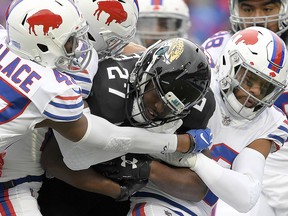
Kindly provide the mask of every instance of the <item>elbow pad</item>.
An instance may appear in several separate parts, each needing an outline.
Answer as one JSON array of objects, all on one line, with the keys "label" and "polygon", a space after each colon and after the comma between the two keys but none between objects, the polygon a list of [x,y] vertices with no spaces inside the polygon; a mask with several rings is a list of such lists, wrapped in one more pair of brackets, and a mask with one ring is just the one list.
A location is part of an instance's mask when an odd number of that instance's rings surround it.
[{"label": "elbow pad", "polygon": [[255,205],[260,195],[261,191],[261,185],[265,163],[265,159],[263,155],[257,151],[253,149],[249,148],[244,148],[238,155],[233,162],[232,170],[223,167],[218,164],[214,161],[202,154],[197,154],[197,158],[195,167],[192,170],[196,172],[213,193],[225,202],[240,212],[247,212],[252,209]]}]

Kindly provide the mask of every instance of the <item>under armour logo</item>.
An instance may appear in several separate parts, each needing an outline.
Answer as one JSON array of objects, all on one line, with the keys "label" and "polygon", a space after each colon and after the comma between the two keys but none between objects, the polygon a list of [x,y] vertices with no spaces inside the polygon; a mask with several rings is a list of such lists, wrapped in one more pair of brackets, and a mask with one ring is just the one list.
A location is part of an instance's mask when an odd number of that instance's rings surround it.
[{"label": "under armour logo", "polygon": [[136,169],[137,167],[137,165],[136,165],[138,161],[137,159],[133,158],[132,162],[131,160],[126,160],[126,156],[125,155],[121,157],[122,162],[121,165],[122,167],[126,167],[126,164],[128,164],[132,165],[132,169]]}]

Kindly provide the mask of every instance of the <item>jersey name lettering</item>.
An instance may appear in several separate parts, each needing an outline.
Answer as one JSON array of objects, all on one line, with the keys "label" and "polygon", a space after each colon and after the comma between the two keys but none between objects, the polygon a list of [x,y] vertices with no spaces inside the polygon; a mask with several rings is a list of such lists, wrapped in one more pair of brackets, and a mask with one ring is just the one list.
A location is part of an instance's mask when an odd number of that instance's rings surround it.
[{"label": "jersey name lettering", "polygon": [[[25,64],[21,65],[21,59],[17,57],[9,63],[4,65],[3,66],[4,62],[3,60],[9,51],[6,47],[0,54],[0,67],[1,73],[11,80],[11,81],[19,86],[24,92],[28,93],[30,90],[30,86],[33,85],[34,81],[36,80],[40,80],[41,76],[36,72],[31,70],[30,66],[29,66]],[[3,45],[1,43],[0,48],[1,49]]]}]

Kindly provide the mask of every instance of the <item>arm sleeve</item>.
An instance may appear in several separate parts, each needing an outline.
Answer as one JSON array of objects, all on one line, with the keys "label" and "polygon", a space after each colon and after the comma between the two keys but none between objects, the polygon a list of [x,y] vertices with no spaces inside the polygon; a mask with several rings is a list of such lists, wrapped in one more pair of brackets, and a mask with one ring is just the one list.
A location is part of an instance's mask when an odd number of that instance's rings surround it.
[{"label": "arm sleeve", "polygon": [[256,203],[260,195],[261,191],[261,185],[263,174],[264,167],[265,163],[265,159],[263,155],[257,151],[253,149],[247,147],[241,151],[235,159],[233,163],[232,170],[223,167],[219,165],[213,160],[210,159],[201,153],[197,155],[197,159],[195,167],[191,169],[196,172],[201,178],[213,193],[220,198],[225,202],[240,212],[248,212]]},{"label": "arm sleeve", "polygon": [[177,136],[174,134],[163,134],[150,132],[143,128],[121,127],[114,125],[102,118],[86,113],[85,114],[88,121],[88,127],[85,135],[79,142],[73,142],[68,140],[55,131],[55,136],[59,144],[60,149],[64,157],[64,161],[69,168],[75,170],[86,169],[92,165],[118,157],[126,153],[162,153],[175,152],[177,147]]}]

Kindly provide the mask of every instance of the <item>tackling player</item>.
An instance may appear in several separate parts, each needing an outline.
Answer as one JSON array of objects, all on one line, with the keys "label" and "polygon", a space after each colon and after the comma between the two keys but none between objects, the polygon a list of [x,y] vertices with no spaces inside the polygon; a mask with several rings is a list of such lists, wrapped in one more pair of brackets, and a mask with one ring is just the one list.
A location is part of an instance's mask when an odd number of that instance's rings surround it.
[{"label": "tackling player", "polygon": [[[210,82],[210,73],[206,56],[195,44],[187,40],[177,38],[162,42],[152,47],[140,57],[136,54],[129,56],[120,55],[116,58],[107,59],[99,63],[99,70],[93,81],[92,93],[87,100],[92,113],[105,118],[115,124],[124,126],[131,125],[145,127],[155,132],[172,133],[182,124],[180,119],[184,119],[180,131],[186,131],[192,128],[206,128],[207,123],[215,108],[213,93],[209,90],[204,99],[198,102],[198,95],[205,94]],[[117,212],[117,215],[126,215],[129,208],[129,202],[121,204],[122,209],[117,210],[118,204],[111,199],[97,194],[85,193],[72,187],[66,193],[60,188],[63,184],[52,179],[48,188],[42,188],[46,191],[40,197],[42,201],[56,197],[56,201],[44,206],[47,215],[56,211],[67,212],[72,215],[80,214],[83,209],[89,209],[90,213],[106,215]],[[183,170],[173,169],[153,160],[151,168],[150,180],[164,189],[177,196],[197,201],[202,199],[206,191],[206,186],[202,184],[200,179],[190,170],[182,176]],[[84,188],[87,183],[87,177],[82,181],[77,176],[68,178],[70,170],[64,169],[61,155],[59,160],[50,142],[43,154],[43,163],[48,173],[69,183],[76,187],[91,191],[91,188]],[[101,160],[102,154],[90,158],[83,158],[81,163],[89,163],[86,165],[76,164],[78,169],[87,168]],[[82,207],[73,209],[67,201],[71,201],[70,195],[81,194],[82,199],[76,201],[77,207]],[[189,103],[191,108],[191,114],[181,108],[181,104]],[[107,193],[103,193],[103,183],[97,183],[101,191],[95,191],[116,198]],[[177,187],[186,181],[187,187],[181,189]],[[129,188],[128,196],[135,192],[134,188]],[[132,161],[141,161],[138,157],[134,156]],[[90,199],[94,200],[95,205],[89,205]],[[112,208],[100,206],[104,203]],[[170,106],[172,101],[177,107]],[[181,182],[174,178],[178,176]],[[65,201],[58,203],[58,199]],[[177,53],[171,52],[178,49]],[[110,188],[105,188],[109,193]],[[139,166],[138,162],[134,166]]]},{"label": "tackling player", "polygon": [[[90,61],[95,52],[88,40],[87,32],[89,28],[81,14],[72,2],[64,0],[56,1],[50,0],[36,3],[30,0],[14,0],[7,11],[7,31],[0,29],[0,57],[1,71],[0,75],[1,87],[1,122],[0,126],[1,152],[1,185],[5,198],[2,203],[1,214],[5,215],[22,213],[28,215],[40,215],[35,199],[41,178],[38,171],[36,176],[26,176],[26,172],[17,172],[11,173],[10,166],[15,164],[9,161],[11,154],[16,161],[23,148],[33,156],[32,141],[27,145],[23,144],[19,152],[14,151],[18,146],[19,140],[24,139],[36,128],[49,127],[53,128],[71,141],[71,148],[80,146],[86,148],[92,147],[95,151],[103,149],[115,151],[112,144],[120,142],[124,145],[122,151],[130,151],[142,152],[146,146],[149,152],[173,151],[178,150],[186,152],[190,149],[190,137],[186,135],[171,135],[151,133],[143,129],[129,128],[120,128],[98,117],[83,113],[84,106],[81,93],[85,92],[76,83],[73,78],[60,71],[65,71],[86,73],[85,68],[89,67]],[[23,191],[23,196],[28,198],[29,202],[24,208],[14,208],[21,205],[21,197],[17,194],[17,190]],[[144,144],[141,137],[145,137]],[[36,163],[40,159],[35,157]],[[97,66],[97,60],[93,63]],[[18,169],[23,170],[20,165]],[[141,148],[137,147],[138,143]],[[133,150],[129,148],[133,146]]]},{"label": "tackling player", "polygon": [[[251,26],[262,26],[271,30],[278,34],[283,39],[287,47],[288,41],[288,4],[286,0],[259,0],[255,1],[245,0],[229,0],[230,16],[230,20],[232,29],[229,31],[222,31],[215,34],[205,41],[202,46],[209,52],[212,57],[214,62],[216,62],[222,50],[233,33],[241,29]],[[286,143],[280,150],[268,156],[266,163],[263,181],[263,195],[256,208],[247,215],[256,215],[279,216],[287,213],[288,209],[286,204],[288,201],[288,189],[285,185],[288,180],[287,170],[284,168],[288,166],[286,156],[288,152],[288,146]],[[237,215],[236,211],[230,208],[225,203],[219,202],[218,206],[218,211],[219,215]],[[285,105],[288,99],[287,96],[288,90],[286,89],[275,104],[287,114],[287,111]]]},{"label": "tackling player", "polygon": [[287,82],[287,71],[288,67],[287,54],[284,42],[274,33],[264,28],[258,27],[250,27],[233,35],[221,56],[221,60],[212,72],[211,87],[214,93],[216,101],[216,109],[209,121],[208,126],[213,134],[213,140],[210,149],[213,161],[201,153],[179,159],[175,154],[164,154],[166,161],[176,166],[188,166],[197,173],[210,190],[202,201],[196,203],[185,199],[180,199],[154,187],[155,185],[145,187],[131,197],[131,209],[128,215],[142,214],[149,215],[211,215],[214,206],[219,198],[228,203],[240,212],[247,212],[256,204],[261,192],[261,185],[266,157],[270,152],[279,149],[287,138],[287,119],[284,114],[272,106],[277,97],[283,92]]},{"label": "tackling player", "polygon": [[173,0],[152,1],[142,0],[138,0],[140,10],[139,17],[137,24],[137,28],[135,40],[137,43],[141,44],[146,47],[148,47],[159,40],[161,40],[178,37],[188,38],[188,33],[190,26],[189,12],[189,8],[186,3],[182,0],[178,0],[176,5]]}]

